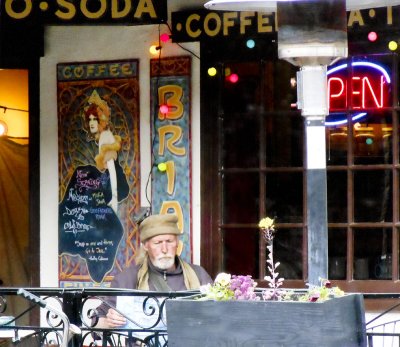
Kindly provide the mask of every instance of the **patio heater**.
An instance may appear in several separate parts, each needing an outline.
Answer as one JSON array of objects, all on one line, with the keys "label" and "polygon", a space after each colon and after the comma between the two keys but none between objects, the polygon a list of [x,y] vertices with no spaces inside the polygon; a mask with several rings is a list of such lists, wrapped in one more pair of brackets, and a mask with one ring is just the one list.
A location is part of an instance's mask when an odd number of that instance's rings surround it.
[{"label": "patio heater", "polygon": [[278,57],[287,61],[300,68],[297,74],[297,105],[304,119],[306,132],[307,205],[308,261],[308,283],[318,285],[320,277],[328,279],[328,242],[327,209],[326,154],[325,117],[329,114],[328,101],[327,80],[326,76],[327,66],[332,64],[341,58],[346,58],[348,53],[347,34],[347,19],[346,10],[354,10],[377,7],[392,6],[400,4],[400,0],[280,0],[276,1],[264,0],[212,0],[204,4],[206,8],[212,10],[277,12],[278,30]]}]

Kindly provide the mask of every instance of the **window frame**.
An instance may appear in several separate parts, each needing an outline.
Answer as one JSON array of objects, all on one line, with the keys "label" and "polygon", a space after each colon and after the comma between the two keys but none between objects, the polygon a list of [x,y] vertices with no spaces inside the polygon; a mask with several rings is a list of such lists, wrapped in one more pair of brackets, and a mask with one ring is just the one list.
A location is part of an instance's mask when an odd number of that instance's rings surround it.
[{"label": "window frame", "polygon": [[[397,92],[398,78],[398,58],[397,55],[393,73],[393,105],[392,110],[393,120],[392,163],[371,165],[353,164],[352,142],[347,140],[348,165],[327,165],[327,172],[343,170],[347,175],[347,209],[348,217],[345,223],[336,223],[328,222],[328,231],[337,228],[346,229],[347,244],[346,251],[346,279],[333,281],[344,290],[351,292],[384,292],[388,293],[396,291],[397,282],[399,278],[399,229],[400,225],[399,216],[400,203],[399,198],[399,173],[400,169],[399,158],[399,112]],[[201,178],[201,199],[202,203],[201,224],[201,262],[213,277],[223,270],[223,256],[222,229],[238,228],[257,228],[257,223],[247,224],[233,223],[225,224],[223,219],[222,174],[232,172],[245,172],[247,169],[229,168],[223,168],[219,148],[221,134],[218,130],[222,121],[221,116],[222,112],[220,102],[221,96],[218,90],[218,85],[223,85],[223,77],[217,77],[217,82],[211,80],[207,74],[208,67],[216,63],[216,52],[212,55],[202,54],[201,67]],[[355,171],[371,170],[372,169],[380,170],[385,169],[391,170],[393,178],[393,214],[391,222],[354,222],[354,186],[353,175]],[[365,228],[384,228],[391,228],[392,232],[391,246],[392,250],[392,280],[354,280],[354,235],[356,231]],[[280,167],[274,168],[266,167],[265,162],[261,159],[258,170],[260,177],[260,189],[259,198],[265,197],[265,187],[262,183],[264,173],[269,172],[277,172],[285,170],[285,172],[298,171],[303,174],[303,221],[299,223],[285,223],[277,224],[276,229],[301,228],[303,232],[302,251],[302,256],[303,279],[285,280],[284,286],[292,288],[303,288],[307,279],[308,268],[307,235],[307,204],[305,155],[306,148],[303,140],[303,167]],[[265,245],[264,241],[260,235],[259,248],[259,285],[266,285],[265,281],[261,280],[265,275]],[[260,158],[266,158],[264,136],[260,134],[261,139],[260,148]],[[264,203],[260,203],[259,215],[264,216],[266,212]],[[221,65],[226,61],[232,61],[232,56],[225,60],[222,55],[217,64]],[[238,61],[247,57],[238,56]],[[210,95],[217,96],[209,99]],[[260,126],[260,133],[264,127]]]}]

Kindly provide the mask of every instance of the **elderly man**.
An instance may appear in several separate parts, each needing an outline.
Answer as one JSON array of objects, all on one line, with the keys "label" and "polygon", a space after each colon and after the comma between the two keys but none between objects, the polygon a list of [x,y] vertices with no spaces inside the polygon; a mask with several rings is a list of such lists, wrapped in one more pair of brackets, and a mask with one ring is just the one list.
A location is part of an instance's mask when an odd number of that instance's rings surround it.
[{"label": "elderly man", "polygon": [[[184,261],[177,255],[178,241],[178,237],[181,233],[177,225],[178,219],[176,215],[168,214],[164,215],[152,215],[148,217],[139,225],[139,229],[142,246],[135,259],[135,263],[117,275],[115,277],[111,284],[112,288],[122,288],[157,291],[176,291],[198,289],[202,285],[213,282],[208,273],[200,266],[188,263]],[[101,305],[98,310],[100,315],[99,321],[96,327],[105,328],[117,328],[126,324],[126,319],[113,309],[111,308],[106,312],[105,305]]]}]

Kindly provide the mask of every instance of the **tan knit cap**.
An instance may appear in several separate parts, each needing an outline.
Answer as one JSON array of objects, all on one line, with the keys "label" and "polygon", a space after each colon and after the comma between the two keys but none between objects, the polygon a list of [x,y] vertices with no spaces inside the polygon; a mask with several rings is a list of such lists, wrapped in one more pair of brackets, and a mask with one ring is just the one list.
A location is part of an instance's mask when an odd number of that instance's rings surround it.
[{"label": "tan knit cap", "polygon": [[155,236],[166,234],[171,234],[180,235],[181,233],[177,225],[178,219],[177,215],[169,214],[157,215],[152,215],[143,220],[139,227],[140,237],[142,243],[149,239]]}]

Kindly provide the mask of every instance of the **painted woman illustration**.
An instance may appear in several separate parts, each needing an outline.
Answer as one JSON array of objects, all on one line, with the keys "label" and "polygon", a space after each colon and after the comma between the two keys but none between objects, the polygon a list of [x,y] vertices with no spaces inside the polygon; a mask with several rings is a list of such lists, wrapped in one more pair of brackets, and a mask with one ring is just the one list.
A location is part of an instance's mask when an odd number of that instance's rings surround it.
[{"label": "painted woman illustration", "polygon": [[105,100],[102,100],[95,89],[88,100],[89,105],[85,109],[83,114],[84,120],[84,128],[88,133],[88,139],[92,138],[98,143],[99,151],[95,158],[96,166],[101,172],[108,170],[111,191],[111,198],[109,205],[117,214],[118,202],[126,198],[129,188],[124,174],[118,160],[118,152],[121,148],[121,137],[112,133],[110,118],[111,112],[110,108]]},{"label": "painted woman illustration", "polygon": [[[59,206],[59,228],[60,232],[59,247],[61,254],[77,255],[86,260],[90,277],[96,282],[102,282],[106,274],[112,270],[117,250],[124,232],[123,227],[118,217],[118,204],[128,196],[129,188],[125,175],[118,161],[118,152],[121,148],[121,137],[112,133],[112,125],[110,119],[111,111],[106,101],[100,98],[98,92],[94,90],[88,100],[88,104],[82,112],[83,128],[87,134],[87,141],[95,141],[98,145],[98,153],[94,159],[95,164],[80,165],[76,167],[69,181],[63,198]],[[85,147],[79,150],[85,151]]]}]

